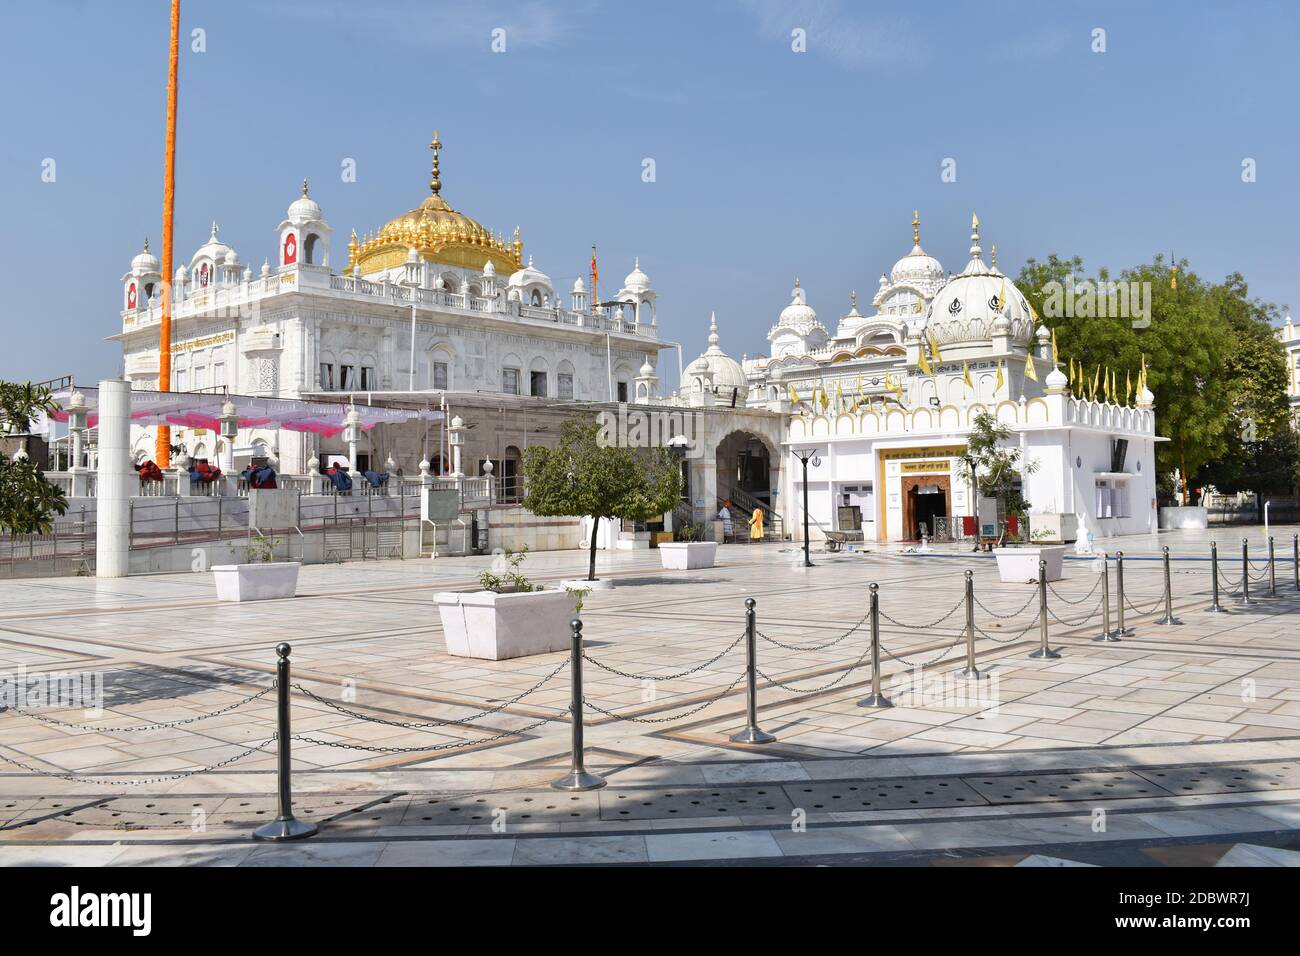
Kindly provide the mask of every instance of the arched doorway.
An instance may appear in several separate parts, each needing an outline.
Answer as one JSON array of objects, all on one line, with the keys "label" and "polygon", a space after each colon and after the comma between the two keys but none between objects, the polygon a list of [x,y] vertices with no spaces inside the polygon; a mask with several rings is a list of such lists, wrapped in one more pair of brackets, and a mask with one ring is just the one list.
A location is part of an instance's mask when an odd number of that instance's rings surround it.
[{"label": "arched doorway", "polygon": [[770,512],[772,508],[772,487],[771,483],[772,453],[762,438],[750,432],[736,431],[727,435],[717,446],[716,459],[717,501],[714,506],[714,514],[725,500],[732,500],[734,505],[745,511],[759,505]]},{"label": "arched doorway", "polygon": [[949,514],[949,503],[951,496],[950,478],[946,475],[927,475],[902,478],[902,490],[904,502],[904,517],[903,540],[920,540],[920,525],[924,525],[928,536],[933,537],[935,530],[935,519]]}]

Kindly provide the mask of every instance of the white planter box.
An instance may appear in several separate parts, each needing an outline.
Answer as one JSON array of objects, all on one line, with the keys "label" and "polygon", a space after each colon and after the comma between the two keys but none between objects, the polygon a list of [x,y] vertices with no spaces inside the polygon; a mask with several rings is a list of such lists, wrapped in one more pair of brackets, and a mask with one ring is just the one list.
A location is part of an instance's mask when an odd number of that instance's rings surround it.
[{"label": "white planter box", "polygon": [[666,569],[675,570],[688,570],[714,567],[718,545],[716,541],[704,541],[702,542],[686,542],[664,543],[659,545],[662,566]]},{"label": "white planter box", "polygon": [[1075,514],[1055,513],[1031,513],[1029,517],[1030,539],[1034,542],[1044,544],[1056,544],[1071,543],[1077,540],[1078,518]]},{"label": "white planter box", "polygon": [[301,563],[297,562],[270,562],[232,565],[212,566],[218,601],[242,602],[294,597]]},{"label": "white planter box", "polygon": [[441,592],[435,595],[443,628],[447,651],[450,655],[496,660],[568,650],[571,646],[570,622],[575,616],[575,597],[564,591],[548,590],[505,594],[488,591],[463,593]]},{"label": "white planter box", "polygon": [[1159,508],[1159,529],[1190,529],[1195,530],[1208,528],[1208,512],[1205,507],[1193,506],[1170,506]]},{"label": "white planter box", "polygon": [[650,549],[651,532],[620,532],[616,544],[616,550],[635,550]]},{"label": "white planter box", "polygon": [[1038,578],[1039,570],[1038,566],[1040,559],[1046,563],[1046,581],[1060,580],[1063,576],[1062,566],[1065,549],[1063,545],[994,548],[1001,581],[1005,583],[1025,583]]}]

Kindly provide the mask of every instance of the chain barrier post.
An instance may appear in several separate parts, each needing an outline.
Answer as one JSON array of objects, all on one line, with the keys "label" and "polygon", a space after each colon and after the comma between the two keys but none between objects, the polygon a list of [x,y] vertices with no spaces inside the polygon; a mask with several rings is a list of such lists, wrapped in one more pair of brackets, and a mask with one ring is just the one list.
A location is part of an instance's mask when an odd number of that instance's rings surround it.
[{"label": "chain barrier post", "polygon": [[1276,597],[1275,557],[1274,536],[1269,534],[1268,539],[1268,544],[1269,588],[1269,597]]},{"label": "chain barrier post", "polygon": [[1155,622],[1157,625],[1172,626],[1181,625],[1183,621],[1173,616],[1172,604],[1170,557],[1170,550],[1167,546],[1162,548],[1163,571],[1164,581],[1164,604],[1165,612],[1163,617]]},{"label": "chain barrier post", "polygon": [[1060,657],[1060,653],[1050,648],[1049,643],[1049,634],[1047,598],[1046,562],[1040,559],[1038,571],[1040,633],[1040,648],[1028,655],[1033,659],[1054,659]]},{"label": "chain barrier post", "polygon": [[585,770],[584,762],[583,703],[582,678],[582,621],[574,617],[570,623],[572,638],[571,663],[571,700],[572,752],[570,773],[551,784],[553,789],[569,791],[584,791],[598,789],[606,786],[606,780]]},{"label": "chain barrier post", "polygon": [[290,681],[290,661],[291,645],[283,642],[277,645],[277,715],[278,809],[276,819],[255,830],[252,838],[259,841],[280,842],[307,838],[317,833],[317,825],[294,818],[292,810],[291,774]]},{"label": "chain barrier post", "polygon": [[891,701],[881,692],[879,605],[878,584],[872,583],[869,588],[870,594],[869,608],[871,641],[871,694],[857,703],[859,707],[888,708],[893,706]]},{"label": "chain barrier post", "polygon": [[745,600],[746,610],[746,660],[747,708],[747,725],[745,729],[731,736],[730,741],[735,743],[762,744],[774,742],[777,737],[761,730],[757,723],[756,682],[757,669],[756,664],[756,624],[755,599],[749,598]]},{"label": "chain barrier post", "polygon": [[1100,634],[1092,639],[1098,642],[1120,642],[1119,632],[1111,629],[1110,589],[1109,584],[1109,555],[1103,550],[1101,554],[1102,568],[1102,606],[1103,610],[1102,629]]},{"label": "chain barrier post", "polygon": [[1241,605],[1248,605],[1252,604],[1249,593],[1250,577],[1248,546],[1248,539],[1243,536],[1242,543],[1242,572],[1243,576]]},{"label": "chain barrier post", "polygon": [[975,634],[974,609],[973,570],[965,570],[966,643],[966,667],[960,671],[958,676],[967,679],[985,679],[988,675],[978,671],[975,660]]},{"label": "chain barrier post", "polygon": [[1226,613],[1226,609],[1221,604],[1219,598],[1219,578],[1218,563],[1217,542],[1211,541],[1211,548],[1212,594],[1212,605],[1206,610],[1211,613]]},{"label": "chain barrier post", "polygon": [[1124,554],[1122,550],[1117,552],[1116,559],[1117,590],[1116,594],[1117,620],[1116,635],[1120,637],[1129,636],[1135,633],[1135,628],[1127,627],[1125,622],[1126,610],[1126,600],[1124,577]]},{"label": "chain barrier post", "polygon": [[1293,534],[1293,571],[1295,588],[1300,591],[1300,534]]}]

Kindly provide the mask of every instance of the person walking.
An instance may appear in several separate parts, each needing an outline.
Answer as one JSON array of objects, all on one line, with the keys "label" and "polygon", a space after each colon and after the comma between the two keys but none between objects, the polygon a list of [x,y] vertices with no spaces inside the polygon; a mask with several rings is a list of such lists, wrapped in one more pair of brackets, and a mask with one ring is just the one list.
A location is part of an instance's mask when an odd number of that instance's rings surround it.
[{"label": "person walking", "polygon": [[764,514],[761,508],[755,508],[749,523],[751,529],[750,534],[751,542],[764,540]]},{"label": "person walking", "polygon": [[729,510],[730,502],[724,500],[723,505],[718,514],[719,519],[722,521],[723,526],[724,542],[733,536],[733,524],[731,514]]}]

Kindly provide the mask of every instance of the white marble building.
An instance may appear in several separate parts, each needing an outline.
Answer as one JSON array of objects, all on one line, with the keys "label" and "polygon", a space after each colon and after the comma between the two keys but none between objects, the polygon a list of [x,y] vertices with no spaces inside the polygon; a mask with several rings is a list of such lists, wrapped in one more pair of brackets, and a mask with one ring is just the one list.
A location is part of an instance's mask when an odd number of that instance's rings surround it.
[{"label": "white marble building", "polygon": [[[630,400],[641,367],[656,368],[659,349],[656,292],[638,262],[614,296],[593,304],[582,278],[563,294],[525,253],[518,226],[509,240],[452,208],[441,194],[437,135],[428,196],[415,208],[360,236],[353,230],[342,267],[333,266],[332,229],[306,183],[276,228],[275,263],[265,258],[256,274],[222,238],[215,222],[208,239],[174,274],[171,390],[220,391],[268,397],[438,404],[445,398],[453,415],[459,400],[485,394],[521,405]],[[146,245],[122,279],[121,341],[126,375],[136,389],[158,389],[161,265]],[[235,462],[257,451],[277,451],[283,471],[303,473],[311,458],[345,453],[341,439],[284,431],[244,429],[236,440]],[[381,437],[365,458],[377,466],[391,457],[406,474],[415,474],[418,459],[436,452],[414,434]],[[220,438],[203,430],[175,428],[172,435],[193,457],[227,460]],[[153,457],[152,430],[135,428],[132,443],[136,456]]]}]

